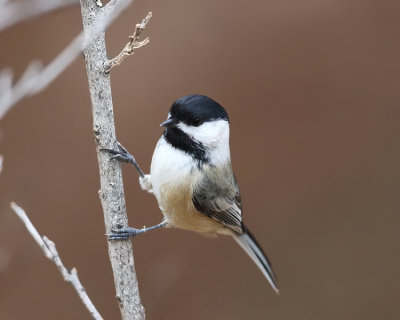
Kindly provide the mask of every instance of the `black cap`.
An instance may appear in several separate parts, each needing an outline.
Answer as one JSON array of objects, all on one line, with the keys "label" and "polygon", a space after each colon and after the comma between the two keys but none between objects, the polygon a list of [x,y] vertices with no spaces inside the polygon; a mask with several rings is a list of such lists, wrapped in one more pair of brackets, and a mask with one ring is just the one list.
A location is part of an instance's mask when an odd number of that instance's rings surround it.
[{"label": "black cap", "polygon": [[191,126],[198,126],[206,122],[218,120],[222,119],[223,120],[229,121],[228,115],[224,108],[218,103],[212,99],[206,96],[193,94],[185,96],[175,101],[170,109],[170,113],[171,119],[175,119],[184,123]]}]

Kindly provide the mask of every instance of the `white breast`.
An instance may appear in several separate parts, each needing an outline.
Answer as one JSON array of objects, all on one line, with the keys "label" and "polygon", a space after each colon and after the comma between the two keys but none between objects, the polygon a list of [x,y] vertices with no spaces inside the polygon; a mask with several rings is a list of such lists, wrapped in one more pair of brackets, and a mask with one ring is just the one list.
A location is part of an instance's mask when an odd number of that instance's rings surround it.
[{"label": "white breast", "polygon": [[167,143],[163,135],[159,140],[153,154],[151,166],[151,181],[154,194],[160,204],[160,190],[162,185],[168,183],[172,182],[177,184],[187,176],[196,164],[193,160],[191,156]]}]

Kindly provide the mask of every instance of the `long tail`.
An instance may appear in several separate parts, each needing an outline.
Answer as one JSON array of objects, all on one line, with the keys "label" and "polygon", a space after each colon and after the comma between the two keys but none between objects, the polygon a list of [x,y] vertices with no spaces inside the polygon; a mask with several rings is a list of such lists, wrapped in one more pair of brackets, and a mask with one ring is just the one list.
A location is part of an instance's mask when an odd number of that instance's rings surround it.
[{"label": "long tail", "polygon": [[274,290],[279,295],[279,290],[276,284],[276,278],[272,270],[271,265],[267,257],[254,237],[246,227],[243,227],[244,233],[241,235],[234,236],[234,238],[238,243],[246,252],[255,263],[267,279]]}]

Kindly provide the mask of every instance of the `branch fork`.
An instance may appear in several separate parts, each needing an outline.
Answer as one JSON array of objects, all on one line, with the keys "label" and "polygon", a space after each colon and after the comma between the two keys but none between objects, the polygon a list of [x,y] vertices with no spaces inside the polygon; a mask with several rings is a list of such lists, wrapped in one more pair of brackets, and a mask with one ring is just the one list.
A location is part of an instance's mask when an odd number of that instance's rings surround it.
[{"label": "branch fork", "polygon": [[135,29],[133,34],[129,36],[129,42],[125,46],[121,52],[115,57],[109,60],[105,63],[104,68],[105,73],[109,73],[113,67],[121,64],[126,58],[134,53],[136,48],[137,49],[144,46],[150,42],[149,38],[147,36],[144,40],[140,41],[140,36],[146,27],[152,16],[152,12],[149,12],[146,17],[142,21],[142,22],[136,25]]}]

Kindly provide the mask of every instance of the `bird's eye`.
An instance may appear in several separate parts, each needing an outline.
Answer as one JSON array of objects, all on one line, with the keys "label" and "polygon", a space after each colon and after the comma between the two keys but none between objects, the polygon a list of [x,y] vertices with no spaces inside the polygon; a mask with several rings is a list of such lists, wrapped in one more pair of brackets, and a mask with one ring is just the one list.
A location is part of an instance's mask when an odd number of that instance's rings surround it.
[{"label": "bird's eye", "polygon": [[193,121],[193,125],[195,126],[199,126],[202,122],[200,118],[194,118]]}]

